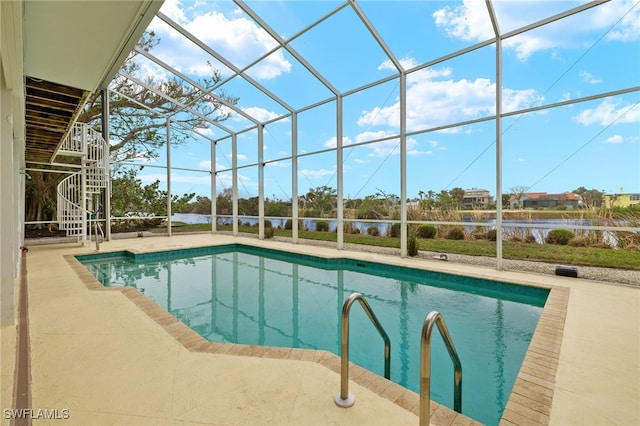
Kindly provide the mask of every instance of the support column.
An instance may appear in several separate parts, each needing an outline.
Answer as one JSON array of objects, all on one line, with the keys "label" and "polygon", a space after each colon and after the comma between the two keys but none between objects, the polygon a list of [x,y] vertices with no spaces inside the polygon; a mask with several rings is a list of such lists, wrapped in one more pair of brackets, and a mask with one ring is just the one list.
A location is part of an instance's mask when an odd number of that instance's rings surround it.
[{"label": "support column", "polygon": [[263,123],[257,126],[258,136],[258,168],[259,206],[258,218],[259,228],[259,239],[264,239],[264,219],[264,167],[265,167],[263,155],[263,147],[264,127]]},{"label": "support column", "polygon": [[87,227],[88,223],[87,216],[88,212],[87,201],[87,166],[88,144],[87,137],[88,129],[88,125],[83,125],[81,134],[82,142],[81,176],[80,201],[79,199],[82,228],[81,239],[82,239],[81,244],[86,245],[91,244],[87,237]]},{"label": "support column", "polygon": [[[111,239],[111,180],[110,163],[108,160],[104,162],[107,164],[106,177],[105,200],[104,204],[105,220],[105,239],[109,242]],[[102,89],[102,121],[101,125],[102,129],[102,136],[106,143],[105,151],[104,155],[109,159],[110,148],[109,139],[110,141],[109,124],[109,100],[108,89]]]},{"label": "support column", "polygon": [[298,235],[299,231],[298,224],[299,213],[298,198],[298,146],[298,116],[297,112],[292,112],[292,148],[291,146],[292,159],[291,170],[292,174],[291,178],[292,186],[292,241],[295,245],[298,241]]},{"label": "support column", "polygon": [[234,133],[232,136],[232,232],[233,236],[238,236],[238,181],[237,158],[237,135]]},{"label": "support column", "polygon": [[216,176],[215,166],[216,162],[216,143],[211,141],[211,167],[210,165],[211,180],[211,233],[215,234],[217,230],[216,228],[217,224],[216,199],[217,201]]},{"label": "support column", "polygon": [[2,250],[0,258],[0,325],[15,325],[15,302],[14,281],[18,255],[17,237],[13,221],[17,202],[13,188],[14,175],[18,173],[18,166],[13,163],[14,153],[13,119],[12,98],[12,92],[4,86],[4,73],[0,77],[0,119],[2,123],[0,127],[0,168],[2,172],[2,178],[0,182],[0,246]]},{"label": "support column", "polygon": [[496,236],[496,266],[498,270],[502,270],[503,242],[502,209],[502,41],[497,18],[491,0],[485,0],[493,28],[496,40],[496,139]]},{"label": "support column", "polygon": [[344,211],[343,192],[344,188],[343,181],[343,123],[342,96],[338,95],[336,99],[337,125],[336,133],[337,137],[336,163],[337,171],[337,249],[340,250],[344,249],[344,217]]},{"label": "support column", "polygon": [[166,126],[166,145],[167,167],[167,226],[168,236],[171,237],[172,235],[172,220],[171,218],[172,214],[171,197],[172,199],[171,186],[171,155],[170,132],[170,119],[167,119]]},{"label": "support column", "polygon": [[400,73],[400,151],[400,176],[401,228],[400,239],[401,257],[407,257],[407,244],[408,240],[407,229],[407,171],[406,173],[407,164],[406,122],[407,101],[406,90],[406,74],[404,70]]}]

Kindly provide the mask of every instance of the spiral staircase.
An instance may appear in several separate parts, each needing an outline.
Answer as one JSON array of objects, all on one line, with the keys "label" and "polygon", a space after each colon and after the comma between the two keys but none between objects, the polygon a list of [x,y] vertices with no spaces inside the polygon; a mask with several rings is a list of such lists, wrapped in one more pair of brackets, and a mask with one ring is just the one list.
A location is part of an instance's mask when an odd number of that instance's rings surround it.
[{"label": "spiral staircase", "polygon": [[66,231],[67,236],[75,236],[84,244],[88,243],[90,234],[89,220],[95,216],[94,212],[98,210],[96,204],[102,190],[107,188],[109,164],[108,145],[100,133],[85,124],[78,123],[73,126],[60,147],[57,156],[79,157],[81,166],[78,172],[71,174],[59,183],[57,189],[57,217],[59,229]]}]

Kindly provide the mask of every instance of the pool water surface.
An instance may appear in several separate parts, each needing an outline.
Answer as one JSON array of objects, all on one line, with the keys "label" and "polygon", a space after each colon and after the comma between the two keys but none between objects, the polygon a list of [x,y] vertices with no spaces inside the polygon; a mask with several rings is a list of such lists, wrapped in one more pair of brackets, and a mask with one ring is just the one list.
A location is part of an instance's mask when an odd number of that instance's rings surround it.
[{"label": "pool water surface", "polygon": [[[104,286],[133,286],[209,341],[327,350],[340,355],[340,320],[343,302],[353,291],[362,293],[391,339],[391,380],[415,392],[419,391],[419,360],[421,329],[425,316],[435,309],[443,315],[461,360],[463,369],[462,413],[488,425],[498,424],[548,295],[549,290],[348,259],[328,259],[239,245],[213,247],[141,254],[122,252],[77,257]],[[382,339],[357,303],[351,310],[350,339],[350,361],[381,375],[384,370]],[[431,399],[451,408],[453,404],[453,365],[439,335],[433,338]]]}]

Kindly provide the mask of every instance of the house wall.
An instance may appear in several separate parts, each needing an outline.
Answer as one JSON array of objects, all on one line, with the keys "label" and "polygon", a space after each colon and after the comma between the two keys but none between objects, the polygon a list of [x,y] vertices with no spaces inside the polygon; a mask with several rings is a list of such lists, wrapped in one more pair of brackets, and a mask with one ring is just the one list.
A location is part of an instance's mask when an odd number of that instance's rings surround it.
[{"label": "house wall", "polygon": [[616,194],[604,195],[606,207],[620,207],[624,208],[633,205],[640,205],[640,193],[631,193],[627,194]]},{"label": "house wall", "polygon": [[24,194],[24,174],[19,173],[24,164],[24,88],[22,80],[22,2],[0,2],[2,25],[2,32],[0,38],[0,181],[0,326],[15,324],[16,315],[15,308],[15,284],[19,274],[20,248],[23,243]]}]

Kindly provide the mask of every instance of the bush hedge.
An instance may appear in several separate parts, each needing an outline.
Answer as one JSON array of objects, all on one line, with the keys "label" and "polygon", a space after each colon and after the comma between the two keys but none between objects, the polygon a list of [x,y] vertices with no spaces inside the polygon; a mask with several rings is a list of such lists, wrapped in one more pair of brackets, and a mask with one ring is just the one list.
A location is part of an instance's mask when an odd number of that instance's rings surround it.
[{"label": "bush hedge", "polygon": [[571,230],[565,229],[554,229],[548,232],[546,239],[546,242],[550,244],[567,245],[571,239],[575,236]]},{"label": "bush hedge", "polygon": [[434,225],[428,224],[421,224],[423,225],[419,225],[416,231],[416,236],[420,238],[430,239],[435,237],[437,233],[437,229]]}]

